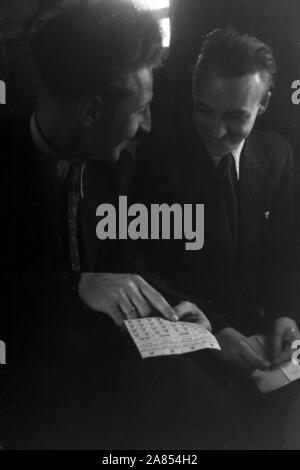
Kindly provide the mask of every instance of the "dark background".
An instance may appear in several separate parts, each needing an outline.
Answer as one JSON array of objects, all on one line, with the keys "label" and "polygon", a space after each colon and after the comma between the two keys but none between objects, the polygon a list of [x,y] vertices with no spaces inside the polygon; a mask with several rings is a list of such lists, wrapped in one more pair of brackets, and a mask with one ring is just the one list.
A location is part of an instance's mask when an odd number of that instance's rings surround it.
[{"label": "dark background", "polygon": [[[220,26],[231,25],[242,31],[256,36],[267,43],[273,48],[279,67],[276,89],[268,112],[258,120],[257,126],[261,128],[277,130],[288,138],[294,148],[297,177],[297,207],[300,208],[300,105],[294,105],[291,100],[292,92],[291,85],[294,80],[300,79],[300,0],[171,0],[172,39],[168,59],[157,75],[156,88],[157,93],[153,105],[153,133],[159,135],[171,130],[177,130],[189,125],[191,108],[191,67],[200,50],[203,35]],[[62,0],[0,0],[0,79],[5,80],[7,87],[7,104],[0,107],[0,122],[16,115],[30,111],[34,105],[35,91],[33,69],[27,39],[27,32],[32,25],[45,11],[56,6]],[[299,227],[300,230],[300,210],[297,211]]]},{"label": "dark background", "polygon": [[[291,100],[292,92],[291,85],[294,80],[300,79],[300,0],[171,0],[172,42],[165,65],[157,74],[155,98],[153,104],[153,134],[160,135],[170,131],[179,130],[190,124],[191,102],[191,72],[193,63],[200,50],[203,36],[213,29],[230,24],[243,32],[247,32],[256,36],[270,45],[274,50],[279,66],[279,71],[276,89],[268,111],[256,124],[261,128],[277,130],[288,138],[294,148],[297,177],[297,210],[299,234],[300,240],[300,106],[293,105]],[[34,106],[36,89],[32,62],[27,39],[29,29],[49,7],[54,8],[62,0],[0,0],[0,79],[5,81],[7,86],[7,105],[0,105],[0,126],[18,115],[30,113]],[[0,314],[8,316],[14,311],[11,322],[18,334],[27,323],[27,316],[16,308],[14,304],[29,304],[20,294],[18,280],[2,270],[0,277],[0,303],[5,305]],[[13,367],[8,356],[8,366],[0,369],[0,382],[7,379]],[[13,343],[5,331],[1,316],[0,339],[9,338],[8,353],[12,348],[9,343],[19,345],[13,334]],[[2,424],[1,432],[5,436],[5,421],[2,417],[2,403],[5,398],[1,392],[0,397],[0,420]],[[32,293],[34,282],[28,277],[27,281],[29,298]],[[31,395],[30,380],[26,391],[20,390],[23,396]],[[1,173],[5,173],[4,151],[0,155],[2,159]],[[6,219],[2,217],[2,228],[6,228]],[[0,432],[0,444],[5,443]],[[44,312],[39,308],[40,319]],[[30,350],[34,350],[34,346],[30,343]],[[59,311],[54,318],[60,318]],[[20,292],[26,291],[22,285]],[[31,306],[32,312],[38,309]],[[23,352],[16,351],[18,356]],[[54,287],[54,292],[60,292]],[[1,385],[0,390],[6,389]]]}]

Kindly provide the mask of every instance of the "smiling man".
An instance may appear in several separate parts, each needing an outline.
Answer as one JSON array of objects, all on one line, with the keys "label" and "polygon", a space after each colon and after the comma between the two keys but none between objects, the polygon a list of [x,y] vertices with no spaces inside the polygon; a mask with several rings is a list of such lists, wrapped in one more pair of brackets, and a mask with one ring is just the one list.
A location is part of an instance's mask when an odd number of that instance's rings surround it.
[{"label": "smiling man", "polygon": [[159,24],[149,11],[140,10],[131,3],[120,0],[102,0],[91,4],[79,1],[60,8],[39,24],[31,39],[32,52],[40,85],[39,101],[30,121],[30,130],[27,123],[20,122],[20,132],[16,132],[14,155],[24,155],[17,163],[19,173],[16,199],[28,202],[26,212],[21,213],[19,222],[22,227],[22,241],[13,250],[19,270],[55,272],[96,272],[99,289],[95,289],[96,278],[84,275],[80,287],[81,296],[89,306],[110,315],[117,324],[122,323],[127,316],[148,315],[154,308],[168,319],[177,319],[176,314],[162,295],[140,277],[121,273],[118,268],[122,247],[118,240],[99,241],[96,231],[98,221],[97,208],[102,203],[117,205],[118,195],[127,195],[130,186],[134,163],[133,153],[127,149],[138,132],[150,133],[151,127],[150,105],[153,97],[153,71],[160,63],[162,56],[162,38]]},{"label": "smiling man", "polygon": [[241,153],[242,147],[246,138],[250,135],[256,120],[257,116],[263,114],[267,107],[271,96],[269,78],[263,73],[257,72],[251,73],[238,77],[226,77],[216,70],[206,71],[205,75],[201,75],[201,59],[200,57],[197,67],[194,86],[194,104],[195,124],[197,132],[201,135],[207,149],[212,156],[222,158],[226,153],[235,152]]},{"label": "smiling man", "polygon": [[[135,200],[147,203],[146,199],[157,202],[203,203],[205,207],[205,227],[204,248],[198,253],[186,254],[180,242],[144,245],[150,260],[173,285],[205,300],[209,311],[218,312],[221,323],[217,325],[218,337],[223,348],[223,357],[232,364],[248,371],[257,368],[265,368],[285,362],[292,355],[291,344],[300,337],[296,321],[297,313],[285,291],[293,254],[294,232],[294,180],[292,152],[287,141],[278,134],[254,131],[254,123],[267,110],[274,84],[276,63],[271,49],[257,39],[228,28],[213,31],[206,37],[194,69],[193,86],[193,129],[148,149],[141,150],[140,166],[153,186],[149,188],[138,169],[133,191]],[[261,331],[268,335],[270,351],[267,362],[247,343],[247,336]],[[146,166],[146,161],[151,161],[151,168]]]},{"label": "smiling man", "polygon": [[111,254],[111,248],[100,247],[95,232],[97,222],[96,209],[100,202],[113,202],[118,195],[127,193],[133,164],[129,153],[122,153],[138,131],[149,132],[151,128],[150,106],[153,92],[153,70],[160,62],[162,50],[160,30],[157,23],[149,13],[137,10],[132,4],[115,0],[111,2],[103,0],[92,5],[80,3],[64,8],[45,21],[33,36],[32,43],[33,57],[41,83],[41,90],[39,104],[31,120],[31,133],[38,155],[38,167],[44,211],[49,221],[47,236],[51,250],[47,259],[50,269],[92,271],[104,268],[107,251]]},{"label": "smiling man", "polygon": [[[274,85],[276,63],[271,49],[257,39],[226,28],[213,31],[205,39],[194,70],[193,83],[193,123],[190,129],[146,146],[140,149],[132,192],[134,201],[145,203],[202,203],[205,207],[205,224],[204,247],[200,251],[187,253],[182,242],[173,240],[142,243],[150,266],[156,268],[170,284],[192,298],[202,299],[202,307],[211,322],[222,349],[221,353],[217,353],[218,377],[229,381],[230,390],[236,390],[244,408],[249,414],[245,422],[255,417],[257,428],[255,434],[263,448],[287,445],[282,431],[294,400],[299,394],[299,382],[265,397],[260,396],[249,377],[255,369],[265,370],[275,368],[291,359],[294,352],[293,345],[300,337],[297,304],[288,293],[294,254],[294,179],[293,158],[290,146],[284,138],[275,133],[258,131],[253,128],[258,118],[266,111]],[[265,335],[267,347],[264,356],[249,337],[259,333]],[[210,372],[214,375],[214,358],[206,358],[206,363],[210,365]]]},{"label": "smiling man", "polygon": [[[257,117],[265,112],[270,101],[276,70],[276,63],[271,49],[257,39],[246,35],[242,36],[232,30],[219,30],[211,33],[205,42],[195,68],[193,93],[195,126],[216,169],[217,182],[215,190],[223,211],[222,216],[217,219],[221,233],[230,235],[231,241],[227,246],[229,257],[227,261],[229,285],[223,272],[220,281],[219,290],[230,315],[236,316],[243,332],[246,299],[253,310],[252,317],[258,316],[263,322],[269,317],[270,327],[270,363],[277,365],[290,358],[290,347],[293,341],[299,337],[299,331],[294,319],[287,318],[289,307],[281,301],[278,306],[274,301],[276,288],[283,289],[285,281],[282,271],[282,263],[287,266],[293,239],[293,197],[293,160],[288,144],[279,136],[266,133],[252,133]],[[236,328],[227,328],[219,334],[225,355],[231,361],[245,367],[258,366],[254,355]],[[234,304],[232,294],[235,290],[238,308]],[[255,322],[250,321],[255,329]]]}]

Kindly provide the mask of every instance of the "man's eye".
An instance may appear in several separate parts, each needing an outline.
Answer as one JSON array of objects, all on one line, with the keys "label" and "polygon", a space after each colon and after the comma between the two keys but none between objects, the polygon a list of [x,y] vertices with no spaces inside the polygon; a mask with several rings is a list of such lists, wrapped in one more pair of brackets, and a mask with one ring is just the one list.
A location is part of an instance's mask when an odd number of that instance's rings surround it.
[{"label": "man's eye", "polygon": [[200,106],[196,108],[196,111],[201,114],[205,116],[212,116],[213,112],[210,110],[206,108],[202,107],[200,107]]},{"label": "man's eye", "polygon": [[247,116],[241,115],[233,115],[229,116],[229,119],[235,122],[246,122],[248,118]]}]

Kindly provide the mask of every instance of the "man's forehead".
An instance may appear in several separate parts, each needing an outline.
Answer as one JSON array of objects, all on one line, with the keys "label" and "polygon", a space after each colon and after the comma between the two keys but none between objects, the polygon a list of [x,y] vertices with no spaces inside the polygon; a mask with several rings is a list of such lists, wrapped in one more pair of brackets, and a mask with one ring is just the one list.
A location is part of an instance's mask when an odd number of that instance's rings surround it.
[{"label": "man's forehead", "polygon": [[222,106],[225,108],[232,108],[232,110],[246,108],[254,102],[261,100],[267,90],[267,86],[266,77],[262,74],[258,72],[237,77],[227,77],[215,72],[209,72],[211,73],[206,73],[199,77],[195,85],[194,94],[194,98],[195,102],[199,101],[209,106],[215,107]]}]

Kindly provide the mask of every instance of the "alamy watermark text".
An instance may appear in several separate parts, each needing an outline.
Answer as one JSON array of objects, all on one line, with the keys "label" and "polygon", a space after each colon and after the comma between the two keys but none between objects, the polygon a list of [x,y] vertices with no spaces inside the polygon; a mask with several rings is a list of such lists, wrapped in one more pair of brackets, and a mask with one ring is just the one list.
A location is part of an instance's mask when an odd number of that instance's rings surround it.
[{"label": "alamy watermark text", "polygon": [[137,203],[128,207],[127,196],[120,196],[117,210],[113,205],[107,203],[99,205],[96,211],[96,215],[101,220],[97,223],[96,230],[96,235],[100,240],[104,240],[108,239],[113,240],[125,240],[129,238],[133,240],[143,239],[144,240],[169,240],[172,238],[175,240],[186,240],[185,249],[189,251],[201,250],[204,245],[204,204],[183,204],[175,203],[170,206],[166,203],[160,204],[151,204],[150,209],[143,204]]},{"label": "alamy watermark text", "polygon": [[0,364],[5,365],[6,363],[6,346],[4,341],[0,340]]},{"label": "alamy watermark text", "polygon": [[0,104],[6,104],[6,85],[4,81],[2,80],[0,80]]}]

